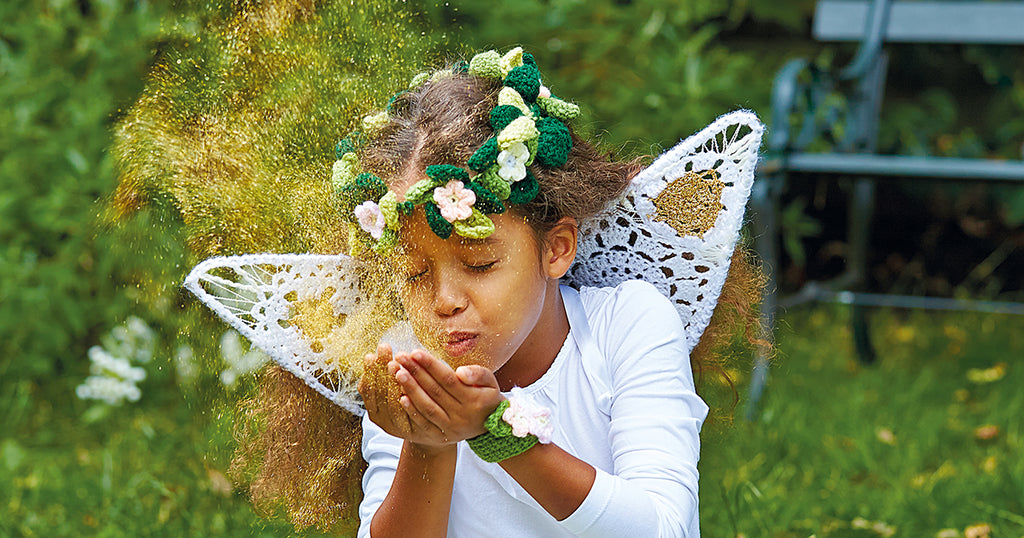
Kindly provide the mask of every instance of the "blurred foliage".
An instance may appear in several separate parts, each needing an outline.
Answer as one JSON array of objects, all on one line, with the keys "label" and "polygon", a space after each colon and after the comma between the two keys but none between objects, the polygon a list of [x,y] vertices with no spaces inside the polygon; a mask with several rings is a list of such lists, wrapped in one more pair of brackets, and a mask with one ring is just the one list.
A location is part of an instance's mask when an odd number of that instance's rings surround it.
[{"label": "blurred foliage", "polygon": [[[106,152],[111,139],[107,129],[136,98],[146,72],[165,35],[160,21],[174,12],[146,3],[123,1],[98,3],[40,2],[3,3],[0,7],[0,126],[0,237],[0,379],[43,378],[84,372],[85,350],[100,334],[138,309],[148,310],[151,322],[167,316],[175,300],[183,249],[175,224],[162,222],[166,215],[157,211],[117,229],[105,229],[95,218],[102,208],[97,202],[115,187],[115,162]],[[171,321],[171,333],[176,332],[178,321]]]},{"label": "blurred foliage", "polygon": [[[765,43],[744,44],[741,39],[729,42],[745,22],[755,18],[766,24],[781,25],[794,31],[805,23],[799,11],[776,3],[718,2],[711,0],[664,1],[552,0],[491,3],[452,1],[431,10],[435,24],[448,26],[470,50],[505,49],[519,43],[536,55],[543,74],[554,92],[581,103],[592,133],[600,135],[611,148],[630,143],[629,153],[652,153],[691,134],[721,114],[737,108],[753,108],[765,114],[775,62],[765,62]],[[766,48],[780,56],[792,52],[781,43]]]}]

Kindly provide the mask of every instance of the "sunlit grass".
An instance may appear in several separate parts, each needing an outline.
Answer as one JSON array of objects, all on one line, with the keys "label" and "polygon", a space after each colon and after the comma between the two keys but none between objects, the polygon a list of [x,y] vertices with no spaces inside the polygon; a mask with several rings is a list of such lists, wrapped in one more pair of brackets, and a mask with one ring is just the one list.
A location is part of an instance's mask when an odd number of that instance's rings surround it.
[{"label": "sunlit grass", "polygon": [[[758,420],[715,426],[705,432],[701,484],[702,533],[708,537],[964,536],[969,527],[988,524],[992,537],[1024,535],[1024,390],[1024,318],[994,315],[880,311],[871,319],[879,360],[874,366],[859,365],[854,356],[844,307],[818,306],[792,310],[783,316],[778,338],[779,354]],[[72,394],[79,378],[38,387],[25,383],[0,385],[0,536],[289,536],[295,533],[287,523],[259,518],[241,492],[232,490],[225,476],[231,450],[230,413],[216,383],[185,395],[174,385],[149,386],[140,402],[121,407],[91,424],[82,419],[89,406]]]},{"label": "sunlit grass", "polygon": [[947,536],[962,536],[971,525],[988,524],[994,536],[1024,536],[1024,441],[1021,414],[1024,403],[1024,318],[982,314],[882,311],[872,316],[872,331],[880,360],[869,367],[856,362],[848,325],[848,310],[837,306],[820,306],[787,312],[778,335],[779,354],[758,420],[751,422],[738,420],[731,429],[706,434],[701,469],[702,530],[706,536],[935,536],[944,531]]}]

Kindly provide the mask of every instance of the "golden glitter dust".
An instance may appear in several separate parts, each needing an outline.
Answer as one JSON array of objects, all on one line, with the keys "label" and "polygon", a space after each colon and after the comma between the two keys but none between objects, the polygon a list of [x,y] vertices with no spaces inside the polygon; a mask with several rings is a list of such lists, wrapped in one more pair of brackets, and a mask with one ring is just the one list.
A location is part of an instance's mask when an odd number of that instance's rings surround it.
[{"label": "golden glitter dust", "polygon": [[[388,0],[360,1],[269,0],[261,2],[210,2],[191,20],[178,21],[166,29],[171,44],[151,71],[143,94],[118,125],[113,152],[118,161],[120,177],[108,214],[114,220],[126,219],[148,206],[170,208],[184,223],[185,239],[196,261],[210,256],[268,252],[333,254],[346,251],[347,228],[338,216],[329,177],[337,142],[354,129],[364,115],[380,110],[396,91],[406,88],[413,75],[447,52],[447,44],[430,41],[416,26],[422,22],[401,3]],[[292,319],[283,321],[296,324],[317,348],[328,350],[333,358],[320,375],[362,375],[362,355],[373,350],[385,330],[403,317],[394,295],[392,275],[384,269],[361,277],[380,281],[366,285],[373,297],[346,318],[334,316],[323,297],[293,305]]]},{"label": "golden glitter dust", "polygon": [[703,234],[713,227],[719,213],[724,207],[721,202],[721,198],[724,185],[715,169],[697,172],[689,171],[679,178],[669,183],[653,202],[657,209],[654,220],[665,222],[674,228],[681,236],[694,235],[703,238]]},{"label": "golden glitter dust", "polygon": [[150,75],[144,93],[117,128],[114,151],[119,163],[120,179],[110,212],[114,219],[127,217],[150,204],[171,204],[186,225],[187,241],[198,257],[255,252],[305,252],[334,253],[344,250],[345,234],[334,211],[329,179],[335,143],[351,131],[362,116],[381,108],[393,93],[405,87],[424,62],[442,55],[445,44],[431,42],[414,28],[420,22],[399,3],[390,1],[318,2],[311,0],[281,0],[260,2],[210,4],[195,20],[181,21],[167,31],[174,46],[162,55]]}]

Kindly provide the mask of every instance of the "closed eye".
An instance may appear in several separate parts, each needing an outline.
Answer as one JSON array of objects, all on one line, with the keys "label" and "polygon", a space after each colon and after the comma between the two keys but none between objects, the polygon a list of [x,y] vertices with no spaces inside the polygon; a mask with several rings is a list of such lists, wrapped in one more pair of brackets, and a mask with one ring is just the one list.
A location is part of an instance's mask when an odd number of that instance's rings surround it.
[{"label": "closed eye", "polygon": [[497,262],[488,262],[490,263],[478,264],[466,264],[467,268],[474,272],[485,272],[492,268]]},{"label": "closed eye", "polygon": [[414,283],[420,280],[427,274],[427,270],[425,269],[420,272],[407,277],[406,279],[407,283]]}]

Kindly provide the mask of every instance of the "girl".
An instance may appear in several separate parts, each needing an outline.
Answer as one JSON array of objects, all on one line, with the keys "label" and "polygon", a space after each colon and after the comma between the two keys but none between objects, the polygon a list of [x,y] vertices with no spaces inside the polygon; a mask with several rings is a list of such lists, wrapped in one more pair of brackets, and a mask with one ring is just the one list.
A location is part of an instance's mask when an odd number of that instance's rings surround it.
[{"label": "girl", "polygon": [[[576,259],[579,226],[620,196],[641,164],[612,162],[570,131],[568,123],[577,111],[541,85],[533,58],[516,49],[502,57],[490,52],[423,80],[393,99],[385,113],[368,119],[361,148],[346,146],[335,170],[341,213],[350,219],[350,246],[396,274],[401,305],[422,348],[396,351],[386,342],[366,357],[360,391],[367,412],[362,421],[362,497],[359,510],[359,536],[699,536],[698,484],[699,432],[709,409],[694,389],[683,324],[672,304],[648,282],[628,281],[612,288],[571,288],[560,283]],[[296,381],[272,372],[264,381],[263,393],[250,404],[250,415],[267,417],[260,431],[242,429],[243,449],[235,469],[245,468],[256,450],[265,456],[251,490],[255,499],[283,498],[297,523],[317,523],[344,513],[351,492],[346,483],[360,473],[347,432],[356,425]],[[742,258],[734,256],[733,270],[721,297],[739,316],[715,319],[694,354],[703,368],[737,325],[756,326],[752,305],[759,289]]]}]

